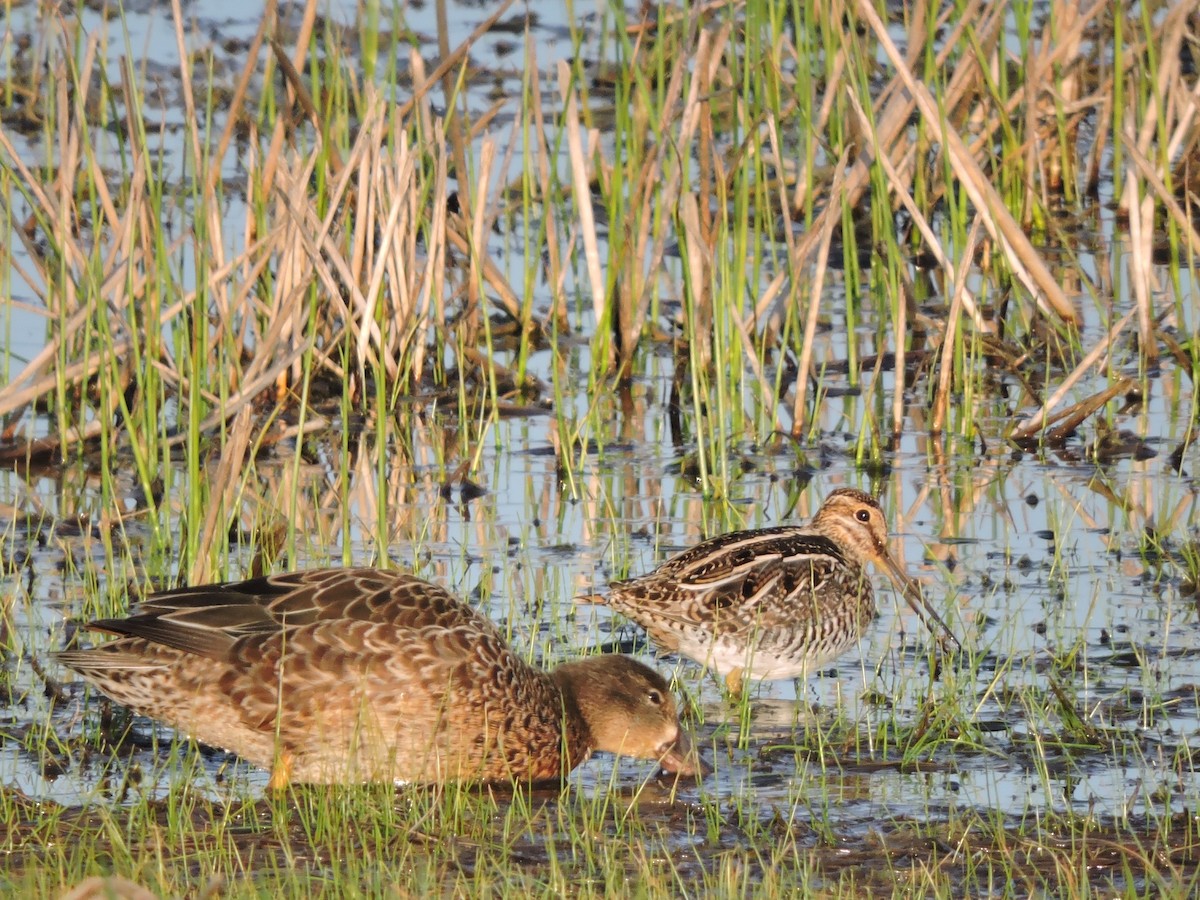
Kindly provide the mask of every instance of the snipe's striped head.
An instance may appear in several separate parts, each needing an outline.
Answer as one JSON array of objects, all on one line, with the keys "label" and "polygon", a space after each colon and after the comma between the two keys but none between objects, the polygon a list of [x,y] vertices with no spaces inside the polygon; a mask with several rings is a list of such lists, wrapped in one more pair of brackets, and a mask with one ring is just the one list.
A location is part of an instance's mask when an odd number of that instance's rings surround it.
[{"label": "snipe's striped head", "polygon": [[811,523],[812,530],[830,539],[841,549],[861,564],[872,562],[887,567],[891,559],[888,543],[888,526],[882,510],[875,498],[859,490],[851,488],[838,488],[828,495]]},{"label": "snipe's striped head", "polygon": [[887,573],[910,606],[930,632],[957,649],[960,645],[950,628],[932,608],[924,597],[918,584],[907,573],[892,554],[888,541],[888,527],[886,518],[877,500],[869,494],[853,488],[838,488],[828,495],[811,523],[812,530],[827,537],[861,564],[873,562]]}]

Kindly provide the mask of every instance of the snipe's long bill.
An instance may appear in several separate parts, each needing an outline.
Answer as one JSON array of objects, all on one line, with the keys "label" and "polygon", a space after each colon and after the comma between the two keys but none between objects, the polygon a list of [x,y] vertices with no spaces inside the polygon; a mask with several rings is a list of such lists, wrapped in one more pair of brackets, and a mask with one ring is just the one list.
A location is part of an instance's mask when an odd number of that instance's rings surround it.
[{"label": "snipe's long bill", "polygon": [[776,679],[802,677],[832,661],[855,645],[877,613],[874,593],[864,567],[873,562],[888,574],[913,610],[944,646],[960,647],[951,630],[923,596],[917,583],[904,572],[888,549],[886,520],[876,499],[860,491],[843,487],[830,493],[810,524],[741,531],[711,538],[670,559],[649,574],[611,584],[609,593],[579,597],[576,601],[605,604],[641,625],[658,645],[708,666],[724,677],[731,692],[739,692],[743,678]]},{"label": "snipe's long bill", "polygon": [[405,574],[371,569],[335,569],[309,571],[170,591],[149,597],[127,617],[93,622],[89,627],[119,637],[91,649],[59,653],[56,657],[116,701],[272,771],[271,787],[300,782],[396,781],[541,781],[558,779],[597,750],[656,760],[666,769],[686,775],[705,770],[680,728],[675,701],[662,677],[638,661],[619,655],[597,656],[563,664],[549,673],[534,668],[511,650],[494,624],[440,587]]}]

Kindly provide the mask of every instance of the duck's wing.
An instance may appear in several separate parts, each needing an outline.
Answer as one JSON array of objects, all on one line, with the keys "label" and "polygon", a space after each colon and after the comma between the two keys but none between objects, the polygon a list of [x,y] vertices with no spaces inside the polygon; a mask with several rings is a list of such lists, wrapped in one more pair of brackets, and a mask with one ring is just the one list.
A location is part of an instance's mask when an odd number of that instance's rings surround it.
[{"label": "duck's wing", "polygon": [[[520,691],[546,691],[548,680],[513,653],[492,623],[440,587],[408,575],[369,569],[315,570],[164,592],[145,599],[129,617],[100,620],[91,627],[118,635],[120,639],[91,649],[60,654],[58,660],[82,673],[116,699],[216,745],[235,750],[263,765],[271,765],[272,746],[288,751],[312,765],[336,764],[362,736],[362,754],[375,747],[403,752],[411,762],[427,751],[445,755],[459,740],[485,747],[484,730],[502,726],[489,720],[507,705],[522,709]],[[559,705],[544,701],[531,709],[557,726]]]},{"label": "duck's wing", "polygon": [[103,619],[90,623],[89,628],[121,636],[137,638],[210,659],[227,659],[237,642],[256,637],[254,644],[320,625],[330,625],[335,632],[340,623],[360,622],[391,625],[395,630],[465,626],[483,631],[495,631],[490,622],[444,589],[407,574],[368,568],[346,568],[301,571],[234,582],[182,588],[155,594],[135,606],[128,617]]}]

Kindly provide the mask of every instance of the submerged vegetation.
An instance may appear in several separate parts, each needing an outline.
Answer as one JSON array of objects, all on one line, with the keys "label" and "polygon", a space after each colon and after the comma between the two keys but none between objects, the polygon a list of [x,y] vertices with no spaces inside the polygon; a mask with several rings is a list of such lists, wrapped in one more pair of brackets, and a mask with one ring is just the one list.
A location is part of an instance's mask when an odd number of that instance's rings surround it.
[{"label": "submerged vegetation", "polygon": [[[442,0],[418,23],[409,7],[268,8],[248,31],[174,2],[166,12],[90,3],[71,10],[10,2],[0,43],[0,290],[5,302],[0,451],[4,459],[0,695],[9,698],[0,734],[0,890],[43,895],[113,873],[160,894],[466,893],[827,894],[1194,894],[1200,874],[1197,654],[1197,421],[1200,125],[1194,111],[1200,4],[765,2],[622,6],[549,24],[511,0],[477,11],[468,36]],[[806,485],[833,474],[885,492],[894,529],[926,538],[924,578],[963,626],[964,654],[940,669],[913,644],[883,633],[839,679],[819,679],[820,709],[752,694],[731,709],[694,667],[674,671],[717,773],[697,784],[669,781],[626,761],[577,774],[564,790],[297,788],[273,797],[246,767],[92,702],[48,656],[77,638],[69,620],[121,613],[142,589],[328,563],[399,564],[471,598],[527,657],[552,661],[600,649],[638,650],[628,635],[568,602],[595,581],[647,571],[667,547],[815,507]],[[1136,596],[1145,617],[1114,611]]]}]

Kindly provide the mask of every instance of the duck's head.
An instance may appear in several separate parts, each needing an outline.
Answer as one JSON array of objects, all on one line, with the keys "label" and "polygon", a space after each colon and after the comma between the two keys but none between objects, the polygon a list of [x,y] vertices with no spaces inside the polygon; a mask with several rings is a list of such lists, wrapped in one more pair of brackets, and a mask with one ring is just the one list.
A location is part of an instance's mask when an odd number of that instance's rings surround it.
[{"label": "duck's head", "polygon": [[630,657],[618,655],[599,655],[560,666],[553,674],[568,701],[572,701],[589,733],[591,748],[625,756],[654,759],[667,771],[684,775],[699,776],[707,770],[680,725],[675,700],[665,680],[653,670]]}]

